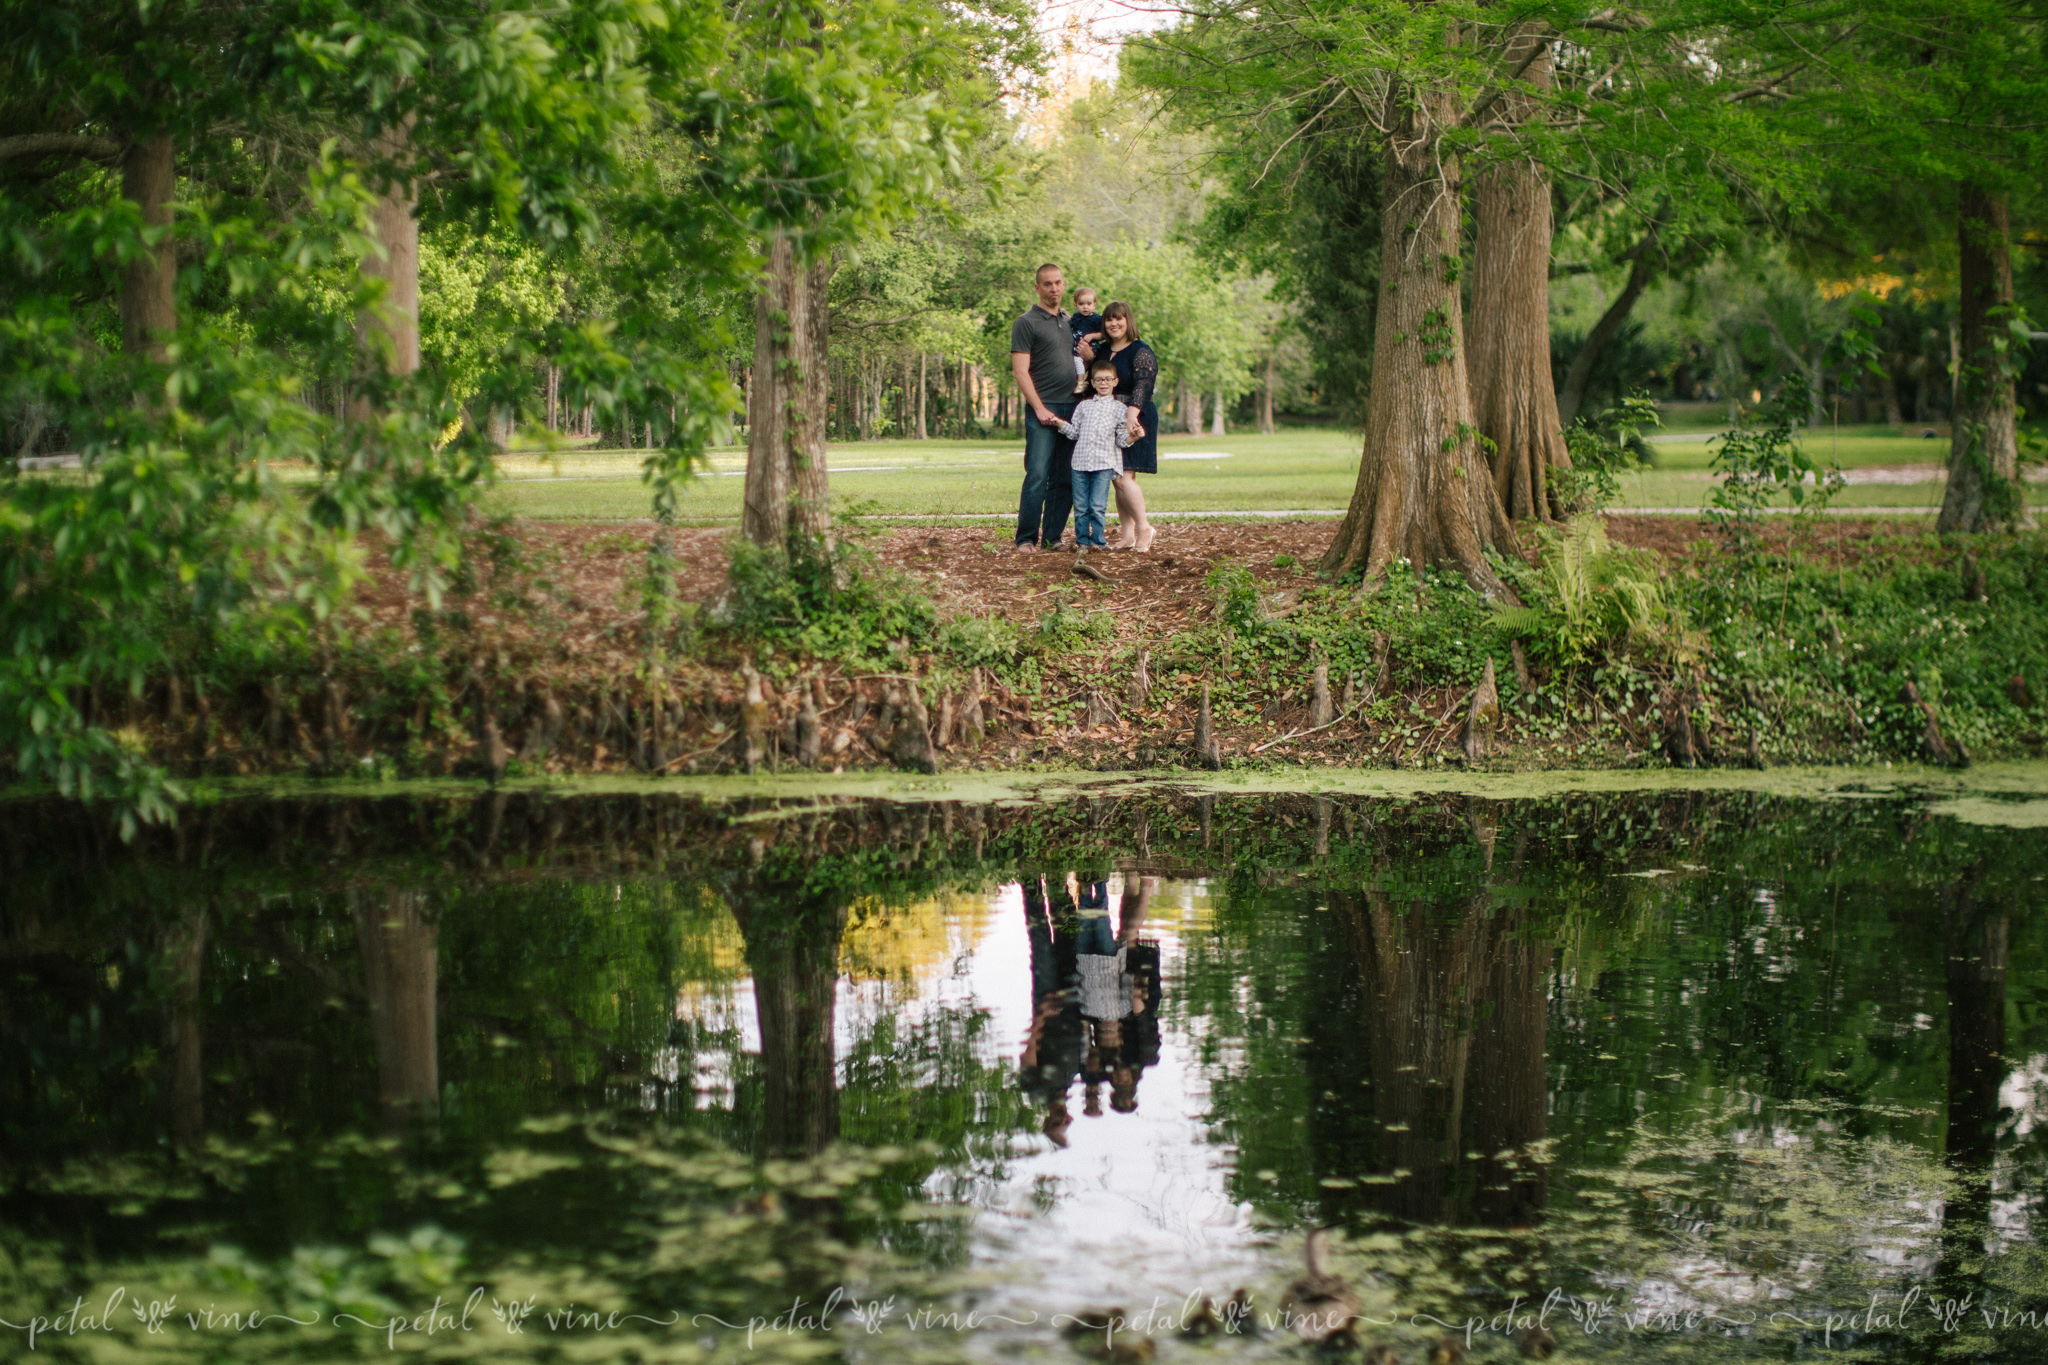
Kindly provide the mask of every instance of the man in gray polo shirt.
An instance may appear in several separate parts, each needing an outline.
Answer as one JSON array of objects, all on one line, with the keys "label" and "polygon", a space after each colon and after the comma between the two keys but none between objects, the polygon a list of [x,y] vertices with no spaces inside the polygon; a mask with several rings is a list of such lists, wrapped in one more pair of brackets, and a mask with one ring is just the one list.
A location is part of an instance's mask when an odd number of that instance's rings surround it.
[{"label": "man in gray polo shirt", "polygon": [[1037,303],[1012,325],[1011,344],[1013,373],[1025,403],[1025,469],[1015,541],[1017,552],[1028,553],[1059,547],[1072,508],[1071,461],[1074,442],[1060,434],[1056,423],[1070,419],[1074,410],[1074,338],[1061,304],[1066,287],[1060,266],[1049,263],[1038,268],[1035,284]]}]

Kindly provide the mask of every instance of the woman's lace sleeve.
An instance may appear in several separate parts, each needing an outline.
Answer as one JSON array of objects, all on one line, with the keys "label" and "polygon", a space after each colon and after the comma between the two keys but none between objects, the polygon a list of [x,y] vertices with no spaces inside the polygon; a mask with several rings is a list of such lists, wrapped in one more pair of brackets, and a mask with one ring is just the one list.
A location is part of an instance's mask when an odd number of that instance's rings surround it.
[{"label": "woman's lace sleeve", "polygon": [[1149,346],[1142,346],[1133,360],[1133,370],[1129,404],[1142,409],[1152,399],[1158,375],[1158,364],[1156,354]]}]

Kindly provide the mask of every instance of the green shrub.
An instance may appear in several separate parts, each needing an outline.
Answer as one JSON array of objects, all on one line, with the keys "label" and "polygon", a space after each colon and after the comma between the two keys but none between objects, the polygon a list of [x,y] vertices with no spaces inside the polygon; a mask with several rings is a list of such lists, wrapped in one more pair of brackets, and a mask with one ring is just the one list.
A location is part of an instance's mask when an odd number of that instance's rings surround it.
[{"label": "green shrub", "polygon": [[1216,620],[1241,633],[1255,633],[1267,624],[1265,612],[1259,598],[1258,584],[1246,564],[1234,561],[1216,565],[1205,578],[1205,585],[1215,605]]},{"label": "green shrub", "polygon": [[1650,461],[1650,449],[1640,434],[1643,428],[1662,425],[1655,401],[1637,393],[1591,418],[1579,418],[1563,433],[1572,462],[1572,469],[1551,471],[1549,478],[1568,516],[1595,513],[1617,500],[1620,494],[1619,477]]},{"label": "green shrub", "polygon": [[962,617],[946,622],[939,633],[939,652],[963,668],[978,667],[1004,669],[1016,662],[1022,645],[1021,636],[1015,625],[1006,618],[991,615]]},{"label": "green shrub", "polygon": [[1936,710],[1944,730],[1981,753],[2016,751],[2023,736],[2043,728],[2040,710],[2022,710],[2008,689],[2017,676],[2039,707],[2048,663],[2048,537],[2034,536],[1976,540],[1971,548],[1987,589],[1980,600],[1968,601],[1959,567],[1950,557],[1924,558],[1927,541],[1902,542],[1898,554],[1875,553],[1853,568],[1802,560],[1789,564],[1763,589],[1742,594],[1727,587],[1726,559],[1707,560],[1684,582],[1701,609],[1715,612],[1708,624],[1714,646],[1709,675],[1731,690],[1756,689],[1768,697],[1773,710],[1804,711],[1869,753],[1919,757],[1925,718],[1901,697],[1908,680]]},{"label": "green shrub", "polygon": [[1786,378],[1777,393],[1727,433],[1714,439],[1713,470],[1721,476],[1702,515],[1703,522],[1718,534],[1731,552],[1746,560],[1754,560],[1760,549],[1761,517],[1780,492],[1787,493],[1794,508],[1802,512],[1820,512],[1845,484],[1838,465],[1821,466],[1798,440],[1794,432],[1810,407],[1811,391],[1804,376],[1795,371]]},{"label": "green shrub", "polygon": [[844,528],[839,536],[803,544],[796,553],[739,541],[732,552],[729,594],[714,619],[728,638],[780,651],[824,659],[868,659],[888,656],[899,641],[928,642],[939,630],[936,607],[910,578],[881,565],[853,532]]},{"label": "green shrub", "polygon": [[1102,643],[1114,637],[1115,619],[1109,613],[1077,611],[1063,600],[1055,600],[1052,608],[1042,620],[1034,634],[1032,645],[1037,651],[1048,653],[1066,651]]}]

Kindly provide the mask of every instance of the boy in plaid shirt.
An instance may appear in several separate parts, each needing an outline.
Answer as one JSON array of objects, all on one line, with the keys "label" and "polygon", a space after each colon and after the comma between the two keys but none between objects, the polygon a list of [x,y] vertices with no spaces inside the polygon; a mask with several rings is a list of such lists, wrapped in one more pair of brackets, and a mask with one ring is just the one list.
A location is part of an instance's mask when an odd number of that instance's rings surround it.
[{"label": "boy in plaid shirt", "polygon": [[1105,528],[1106,505],[1111,481],[1122,473],[1121,450],[1143,435],[1142,429],[1134,436],[1127,421],[1127,407],[1113,396],[1118,377],[1114,364],[1104,357],[1092,365],[1088,376],[1095,395],[1078,404],[1069,420],[1059,422],[1060,433],[1076,442],[1070,467],[1078,549],[1106,549]]}]

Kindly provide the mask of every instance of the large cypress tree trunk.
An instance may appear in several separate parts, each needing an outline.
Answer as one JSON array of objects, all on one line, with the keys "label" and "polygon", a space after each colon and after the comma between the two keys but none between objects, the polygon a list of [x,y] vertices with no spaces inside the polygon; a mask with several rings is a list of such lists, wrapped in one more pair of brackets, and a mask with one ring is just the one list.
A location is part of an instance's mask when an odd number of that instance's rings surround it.
[{"label": "large cypress tree trunk", "polygon": [[170,135],[161,133],[137,138],[125,149],[122,159],[122,196],[137,205],[146,228],[167,229],[154,247],[122,266],[119,308],[123,350],[130,355],[144,354],[160,363],[166,359],[166,338],[175,331],[175,245],[168,231],[175,180],[174,148]]},{"label": "large cypress tree trunk", "polygon": [[1960,357],[1947,488],[1936,530],[1978,532],[2008,525],[2025,517],[2024,490],[2011,485],[2017,477],[2016,399],[2013,360],[2004,343],[2014,300],[2009,211],[2005,197],[1974,184],[1961,189],[1959,211]]},{"label": "large cypress tree trunk", "polygon": [[[1552,375],[1549,340],[1548,277],[1553,229],[1549,179],[1532,160],[1516,159],[1488,168],[1475,179],[1474,207],[1476,222],[1469,376],[1476,426],[1493,445],[1494,489],[1508,514],[1517,519],[1553,520],[1563,511],[1548,488],[1548,470],[1569,467]],[[1524,25],[1508,43],[1508,64],[1527,62],[1522,81],[1541,89],[1552,82],[1552,62],[1547,38]],[[1530,115],[1533,100],[1513,90],[1496,103],[1503,122],[1512,127]]]},{"label": "large cypress tree trunk", "polygon": [[805,543],[823,540],[829,530],[826,436],[830,259],[805,263],[787,233],[777,232],[769,242],[769,260],[757,300],[754,381],[749,393],[749,444],[742,531],[751,541],[801,552]]},{"label": "large cypress tree trunk", "polygon": [[1371,583],[1398,557],[1454,569],[1487,597],[1512,601],[1512,595],[1483,557],[1486,544],[1512,535],[1477,443],[1467,382],[1461,295],[1452,269],[1461,258],[1461,204],[1459,159],[1442,144],[1440,131],[1457,120],[1453,97],[1445,89],[1394,90],[1388,95],[1390,134],[1384,151],[1381,278],[1367,427],[1359,474],[1349,510],[1321,564],[1326,573],[1362,568]]}]

